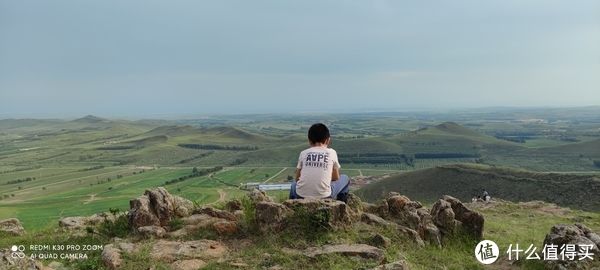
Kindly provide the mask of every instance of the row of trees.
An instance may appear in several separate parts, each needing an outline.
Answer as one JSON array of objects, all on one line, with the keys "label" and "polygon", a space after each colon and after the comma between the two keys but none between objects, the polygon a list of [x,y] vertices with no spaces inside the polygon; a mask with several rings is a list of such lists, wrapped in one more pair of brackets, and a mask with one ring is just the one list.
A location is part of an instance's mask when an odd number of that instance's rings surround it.
[{"label": "row of trees", "polygon": [[215,152],[205,152],[207,153],[202,153],[198,155],[192,156],[192,157],[181,160],[178,162],[176,163],[180,164],[184,164],[194,160],[203,158],[210,155],[214,153]]},{"label": "row of trees", "polygon": [[37,179],[34,177],[26,177],[26,178],[11,180],[7,181],[6,184],[7,185],[11,184],[15,184],[20,183],[32,181]]},{"label": "row of trees", "polygon": [[88,171],[101,169],[105,168],[105,166],[99,165],[97,166],[95,166],[81,169],[78,171],[83,172]]},{"label": "row of trees", "polygon": [[463,158],[476,158],[481,157],[477,154],[465,153],[420,153],[410,154],[388,153],[364,153],[360,154],[339,154],[339,159],[341,163],[370,164],[406,164],[410,166],[413,166],[416,159],[440,159]]},{"label": "row of trees", "polygon": [[186,148],[196,149],[209,150],[221,150],[240,151],[251,151],[260,149],[256,146],[235,146],[227,145],[205,144],[192,144],[189,143],[185,144],[178,144],[178,146]]},{"label": "row of trees", "polygon": [[215,166],[217,167],[203,169],[199,169],[195,166],[192,170],[192,174],[186,175],[166,181],[165,180],[165,185],[168,185],[184,181],[191,178],[203,176],[208,175],[208,174],[217,172],[223,169],[223,167],[221,166]]}]

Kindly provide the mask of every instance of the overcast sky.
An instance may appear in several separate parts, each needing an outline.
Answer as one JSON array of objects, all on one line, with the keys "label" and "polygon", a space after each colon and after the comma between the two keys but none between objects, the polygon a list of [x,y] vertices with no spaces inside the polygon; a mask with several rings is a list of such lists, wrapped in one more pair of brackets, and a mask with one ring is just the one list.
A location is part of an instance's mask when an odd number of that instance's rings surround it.
[{"label": "overcast sky", "polygon": [[247,1],[173,1],[130,0],[64,1],[0,0],[0,117],[29,116],[74,116],[88,114],[107,116],[154,116],[172,114],[315,112],[343,112],[373,110],[400,110],[502,106],[569,106],[600,105],[600,1],[507,0],[403,1],[325,1]]}]

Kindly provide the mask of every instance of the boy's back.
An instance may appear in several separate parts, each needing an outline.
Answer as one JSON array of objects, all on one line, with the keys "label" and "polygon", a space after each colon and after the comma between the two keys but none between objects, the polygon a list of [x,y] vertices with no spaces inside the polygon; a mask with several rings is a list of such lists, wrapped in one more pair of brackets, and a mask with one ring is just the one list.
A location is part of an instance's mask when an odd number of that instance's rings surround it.
[{"label": "boy's back", "polygon": [[336,151],[333,149],[329,148],[325,145],[313,146],[301,152],[298,160],[297,169],[302,171],[299,180],[296,185],[296,193],[305,198],[322,198],[329,197],[332,191],[331,188],[332,174],[334,169],[339,170],[340,166]]}]

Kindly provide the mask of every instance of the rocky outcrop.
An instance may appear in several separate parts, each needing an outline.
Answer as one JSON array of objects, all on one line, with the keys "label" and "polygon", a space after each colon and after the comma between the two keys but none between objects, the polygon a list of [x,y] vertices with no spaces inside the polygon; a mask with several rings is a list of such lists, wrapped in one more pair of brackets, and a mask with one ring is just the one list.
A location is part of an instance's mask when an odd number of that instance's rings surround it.
[{"label": "rocky outcrop", "polygon": [[421,203],[411,200],[407,197],[391,191],[387,198],[376,204],[363,203],[363,208],[365,212],[362,213],[360,220],[368,224],[383,226],[395,226],[407,237],[419,245],[422,245],[424,241],[437,246],[441,246],[443,236],[457,233],[459,229],[479,239],[482,237],[484,219],[482,215],[465,207],[459,200],[450,196],[444,196],[434,204],[431,210],[423,207]]},{"label": "rocky outcrop", "polygon": [[24,234],[25,230],[19,220],[15,218],[8,218],[10,219],[0,220],[0,232],[4,232],[14,236],[19,236]]},{"label": "rocky outcrop", "polygon": [[[555,245],[559,251],[567,245],[573,245],[578,254],[582,249],[588,249],[590,254],[594,254],[593,260],[600,260],[600,236],[589,229],[589,228],[582,224],[577,223],[573,225],[563,225],[565,224],[554,225],[544,239],[544,245]],[[556,270],[569,269],[588,269],[593,261],[590,259],[579,260],[579,255],[573,260],[562,260],[559,254],[559,260],[548,260],[544,261],[546,269]]]},{"label": "rocky outcrop", "polygon": [[193,211],[193,203],[190,201],[180,197],[171,195],[166,189],[160,187],[155,189],[145,191],[144,195],[130,201],[130,209],[128,215],[128,220],[131,227],[135,229],[147,226],[158,226],[165,227],[169,225],[169,222],[175,218],[179,218],[189,216]]},{"label": "rocky outcrop", "polygon": [[304,251],[304,254],[309,257],[315,257],[334,254],[346,256],[355,256],[364,258],[369,259],[373,259],[377,261],[384,261],[384,251],[376,247],[364,244],[340,244],[338,245],[324,245],[320,247],[309,248]]},{"label": "rocky outcrop", "polygon": [[482,239],[483,235],[484,221],[484,217],[479,213],[469,209],[459,200],[453,197],[445,195],[432,206],[431,215],[434,222],[444,235],[449,235],[453,234],[460,228],[477,239]]}]

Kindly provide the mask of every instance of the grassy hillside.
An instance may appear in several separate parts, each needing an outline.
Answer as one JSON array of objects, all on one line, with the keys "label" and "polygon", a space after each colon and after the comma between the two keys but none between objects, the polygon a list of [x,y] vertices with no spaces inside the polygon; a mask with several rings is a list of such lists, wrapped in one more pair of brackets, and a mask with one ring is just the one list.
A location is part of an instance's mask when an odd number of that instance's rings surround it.
[{"label": "grassy hillside", "polygon": [[574,175],[551,173],[540,173],[504,168],[498,168],[481,165],[448,165],[399,174],[364,187],[357,192],[370,201],[377,200],[381,195],[391,191],[396,191],[418,200],[429,201],[435,200],[444,194],[452,194],[464,201],[469,201],[473,197],[481,194],[484,188],[490,192],[493,197],[514,201],[525,201],[538,200],[555,203],[562,206],[595,211],[600,211],[600,177],[596,175]]},{"label": "grassy hillside", "polygon": [[[181,240],[211,239],[226,245],[229,250],[223,257],[207,259],[206,269],[237,269],[241,267],[250,269],[298,269],[299,264],[304,269],[369,269],[376,266],[381,262],[364,258],[352,258],[336,255],[309,258],[303,254],[305,249],[330,244],[372,244],[372,238],[375,233],[390,238],[390,244],[382,248],[388,261],[405,260],[411,269],[421,270],[438,269],[544,269],[541,260],[531,260],[509,261],[505,252],[511,244],[525,246],[532,244],[540,249],[543,245],[543,239],[553,225],[581,222],[595,231],[600,231],[600,214],[558,207],[554,205],[541,202],[514,203],[502,201],[488,203],[465,204],[470,208],[479,212],[485,217],[484,238],[496,242],[500,248],[500,258],[494,264],[487,266],[478,263],[472,253],[476,242],[471,239],[458,237],[446,239],[442,248],[430,245],[419,248],[411,241],[394,229],[382,226],[373,226],[358,222],[342,230],[330,231],[299,230],[294,232],[286,231],[278,233],[261,233],[242,222],[242,231],[232,236],[220,236],[206,228],[185,237]],[[65,245],[69,244],[104,245],[110,243],[112,237],[100,233],[78,236],[71,233],[56,230],[57,223],[53,222],[44,231],[30,232],[23,236],[0,235],[0,247],[9,247],[13,245],[50,244]],[[150,251],[157,240],[137,237],[133,237],[129,240],[144,248],[123,257],[123,269],[144,269],[154,267],[158,269],[172,269],[168,263],[154,259],[150,256]],[[83,252],[89,255],[89,259],[71,261],[54,259],[42,260],[44,264],[59,260],[70,269],[106,269],[100,258],[101,251]],[[105,227],[109,233],[122,233],[128,229],[113,225]],[[217,208],[224,204],[216,204]]]}]

